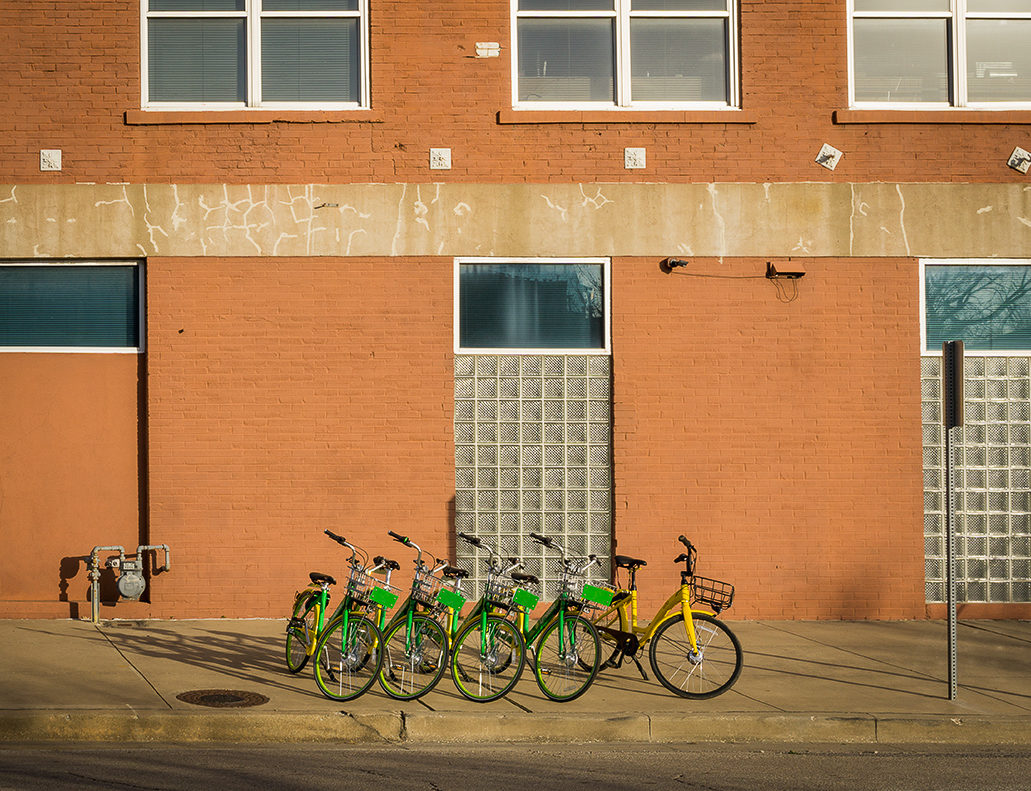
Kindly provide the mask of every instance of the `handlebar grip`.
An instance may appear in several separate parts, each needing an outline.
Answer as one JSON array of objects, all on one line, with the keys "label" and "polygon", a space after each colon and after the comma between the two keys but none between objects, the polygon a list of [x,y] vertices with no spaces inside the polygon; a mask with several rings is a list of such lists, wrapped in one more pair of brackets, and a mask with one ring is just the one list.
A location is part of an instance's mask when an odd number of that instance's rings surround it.
[{"label": "handlebar grip", "polygon": [[545,546],[550,547],[554,544],[551,539],[540,534],[531,532],[530,537],[537,542]]},{"label": "handlebar grip", "polygon": [[678,539],[683,545],[689,549],[693,549],[693,546],[689,540],[683,535],[679,535]]},{"label": "handlebar grip", "polygon": [[482,542],[478,537],[469,535],[463,532],[459,532],[458,536],[468,543],[474,546],[478,547],[482,546]]},{"label": "handlebar grip", "polygon": [[409,538],[401,535],[389,529],[387,533],[397,541],[408,546],[409,542]]},{"label": "handlebar grip", "polygon": [[346,545],[346,540],[342,537],[327,529],[323,531],[327,536],[338,543],[342,545]]}]

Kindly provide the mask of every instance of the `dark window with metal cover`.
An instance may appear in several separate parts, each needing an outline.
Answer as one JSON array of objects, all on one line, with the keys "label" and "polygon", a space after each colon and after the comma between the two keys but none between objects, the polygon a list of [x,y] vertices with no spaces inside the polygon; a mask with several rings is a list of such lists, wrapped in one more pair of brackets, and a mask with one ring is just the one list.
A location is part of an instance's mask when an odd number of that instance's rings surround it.
[{"label": "dark window with metal cover", "polygon": [[0,347],[58,347],[120,349],[134,349],[140,346],[140,272],[136,265],[0,265]]}]

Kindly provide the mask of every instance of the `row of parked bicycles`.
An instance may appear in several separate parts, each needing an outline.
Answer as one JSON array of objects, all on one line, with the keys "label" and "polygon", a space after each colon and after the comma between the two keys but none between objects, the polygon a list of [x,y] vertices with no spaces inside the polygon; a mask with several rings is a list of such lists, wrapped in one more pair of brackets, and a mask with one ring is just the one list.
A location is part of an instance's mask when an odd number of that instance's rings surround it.
[{"label": "row of parked bicycles", "polygon": [[326,535],[350,551],[347,583],[335,608],[331,603],[336,580],[329,575],[312,571],[309,585],[297,595],[286,629],[286,665],[295,674],[311,663],[319,690],[335,701],[352,701],[378,682],[386,694],[397,700],[413,700],[431,691],[448,672],[461,695],[476,702],[496,701],[514,688],[528,665],[542,694],[554,701],[571,701],[586,692],[601,669],[619,667],[629,658],[646,680],[648,676],[638,657],[646,648],[653,675],[668,690],[687,699],[705,699],[724,693],[739,678],[743,652],[736,636],[717,616],[733,603],[733,585],[695,575],[696,549],[683,535],[678,539],[685,549],[673,562],[684,565],[680,584],[647,624],[638,623],[637,573],[647,562],[619,554],[612,559],[618,571],[627,577],[623,587],[591,582],[587,573],[599,558],[572,556],[556,538],[530,533],[530,538],[562,557],[557,599],[540,606],[541,580],[523,571],[519,558],[504,557],[481,537],[460,533],[459,538],[487,556],[487,575],[482,595],[467,608],[468,572],[435,557],[407,537],[389,530],[391,538],[416,552],[411,588],[398,605],[402,591],[389,580],[400,564],[382,556],[373,557],[328,529]]}]

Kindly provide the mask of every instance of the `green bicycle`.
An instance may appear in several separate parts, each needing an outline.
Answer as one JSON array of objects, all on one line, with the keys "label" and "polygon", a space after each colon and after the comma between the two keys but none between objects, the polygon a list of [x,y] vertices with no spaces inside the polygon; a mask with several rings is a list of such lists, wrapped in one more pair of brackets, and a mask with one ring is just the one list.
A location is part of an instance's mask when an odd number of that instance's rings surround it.
[{"label": "green bicycle", "polygon": [[[413,700],[431,691],[440,680],[448,666],[450,639],[456,628],[460,611],[466,601],[460,590],[462,579],[468,577],[468,573],[435,558],[406,536],[388,530],[389,535],[405,546],[416,550],[415,569],[410,594],[398,608],[383,631],[383,661],[378,676],[380,685],[389,697],[400,700]],[[424,561],[424,553],[430,562]]]},{"label": "green bicycle", "polygon": [[525,643],[517,627],[505,617],[512,606],[513,589],[511,573],[521,565],[517,558],[508,558],[508,566],[497,553],[478,538],[459,532],[458,536],[468,543],[489,553],[486,585],[483,594],[465,620],[454,639],[450,664],[451,674],[456,687],[464,697],[477,702],[489,702],[501,698],[515,686],[521,676],[525,663]]}]

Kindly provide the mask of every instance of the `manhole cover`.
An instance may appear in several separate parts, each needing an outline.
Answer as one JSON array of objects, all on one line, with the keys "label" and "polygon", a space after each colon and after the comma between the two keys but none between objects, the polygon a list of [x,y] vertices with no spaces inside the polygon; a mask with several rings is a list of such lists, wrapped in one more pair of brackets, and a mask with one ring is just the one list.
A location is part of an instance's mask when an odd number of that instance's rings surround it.
[{"label": "manhole cover", "polygon": [[203,706],[221,708],[230,708],[247,707],[261,705],[268,702],[269,698],[258,693],[235,690],[213,689],[209,690],[197,690],[180,693],[176,697],[183,702]]}]

